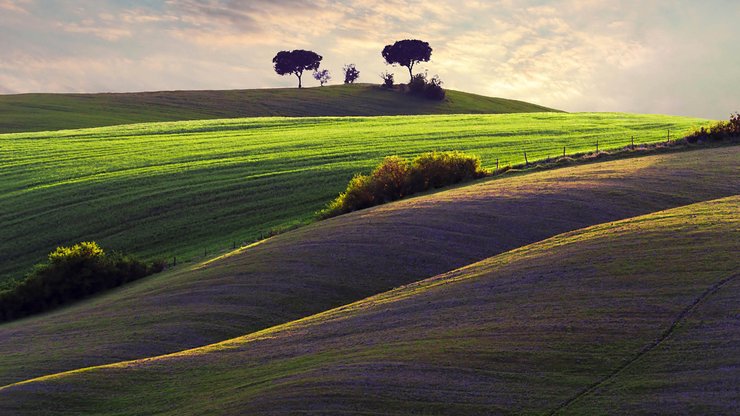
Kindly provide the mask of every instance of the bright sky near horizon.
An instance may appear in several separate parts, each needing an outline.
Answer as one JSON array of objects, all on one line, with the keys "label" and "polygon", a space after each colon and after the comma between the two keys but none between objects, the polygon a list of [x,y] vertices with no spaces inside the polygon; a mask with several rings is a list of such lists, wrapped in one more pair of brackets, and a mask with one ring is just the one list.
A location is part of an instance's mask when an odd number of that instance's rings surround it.
[{"label": "bright sky near horizon", "polygon": [[[321,66],[333,72],[332,84],[342,82],[341,65],[354,62],[362,73],[359,82],[381,83],[379,73],[387,69],[395,72],[397,81],[407,81],[406,68],[385,67],[380,52],[385,45],[404,38],[425,39],[433,49],[432,60],[418,68],[440,76],[447,87],[492,96],[519,99],[570,111],[615,111],[674,114],[726,119],[732,111],[740,111],[740,11],[739,0],[550,0],[515,0],[359,1],[337,0],[0,0],[0,94],[32,92],[115,92],[180,89],[230,89],[296,86],[295,77],[281,77],[273,73],[271,59],[278,50],[311,49],[324,56]],[[303,80],[306,86],[319,85],[307,75]]]}]

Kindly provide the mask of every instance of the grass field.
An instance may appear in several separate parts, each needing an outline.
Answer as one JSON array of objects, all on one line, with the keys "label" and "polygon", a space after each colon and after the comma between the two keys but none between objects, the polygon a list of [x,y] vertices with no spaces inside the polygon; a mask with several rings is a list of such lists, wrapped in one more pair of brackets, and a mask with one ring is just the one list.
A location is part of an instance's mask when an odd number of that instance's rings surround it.
[{"label": "grass field", "polygon": [[356,84],[299,89],[294,88],[217,91],[174,91],[108,94],[40,94],[0,95],[0,133],[52,130],[107,126],[132,123],[268,116],[341,116],[358,115],[363,116],[413,114],[509,113],[555,111],[548,108],[520,101],[489,97],[449,90],[445,101],[441,102],[422,99],[405,95],[368,84]]},{"label": "grass field", "polygon": [[740,249],[739,197],[734,196],[571,232],[517,249],[452,272],[308,318],[203,348],[161,357],[62,374],[0,390],[0,410],[9,413],[36,414],[298,414],[311,413],[396,415],[401,414],[578,414],[673,413],[736,414],[740,409],[734,398],[739,378],[736,347],[740,334],[732,310],[737,310],[740,261],[735,255]]},{"label": "grass field", "polygon": [[[310,315],[463,266],[562,233],[593,225],[740,193],[740,183],[728,179],[740,176],[740,146],[735,146],[620,160],[487,180],[330,219],[280,235],[209,264],[189,266],[150,277],[89,300],[49,313],[0,325],[0,385],[65,370],[178,351],[227,339]],[[697,243],[704,246],[706,239],[697,239]]]},{"label": "grass field", "polygon": [[385,156],[395,154],[411,156],[430,150],[463,150],[482,156],[484,167],[493,167],[497,158],[502,164],[523,162],[525,150],[530,160],[560,154],[565,145],[568,153],[593,150],[598,139],[600,149],[625,146],[633,135],[637,144],[664,140],[669,128],[676,137],[690,128],[705,124],[707,120],[658,115],[537,113],[533,114],[315,118],[261,118],[145,124],[90,129],[0,135],[0,280],[18,277],[58,245],[93,239],[106,248],[123,250],[149,258],[160,257],[197,258],[245,241],[252,241],[271,229],[305,223],[343,188],[353,173],[367,171]]}]

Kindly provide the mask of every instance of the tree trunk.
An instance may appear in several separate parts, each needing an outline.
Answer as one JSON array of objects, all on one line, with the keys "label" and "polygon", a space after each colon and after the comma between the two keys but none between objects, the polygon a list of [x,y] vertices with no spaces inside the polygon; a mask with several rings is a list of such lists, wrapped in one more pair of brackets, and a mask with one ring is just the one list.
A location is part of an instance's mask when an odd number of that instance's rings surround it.
[{"label": "tree trunk", "polygon": [[412,72],[413,64],[412,64],[408,66],[410,77],[410,84],[413,80],[413,74]]},{"label": "tree trunk", "polygon": [[296,75],[298,79],[298,88],[302,88],[301,75],[303,74],[296,74]]}]

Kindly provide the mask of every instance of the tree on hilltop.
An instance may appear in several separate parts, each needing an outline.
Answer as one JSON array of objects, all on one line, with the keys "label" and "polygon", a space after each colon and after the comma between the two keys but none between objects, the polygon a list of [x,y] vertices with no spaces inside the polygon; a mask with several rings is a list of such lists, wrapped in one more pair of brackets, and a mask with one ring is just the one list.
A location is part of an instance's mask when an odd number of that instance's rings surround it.
[{"label": "tree on hilltop", "polygon": [[347,84],[351,84],[359,78],[360,72],[361,71],[357,70],[355,64],[348,64],[343,67],[343,71],[345,76],[344,83]]},{"label": "tree on hilltop", "polygon": [[430,60],[432,49],[427,42],[415,39],[411,40],[405,40],[397,41],[392,45],[386,45],[381,53],[387,64],[396,65],[396,64],[407,67],[410,75],[410,81],[413,80],[413,66],[419,62],[427,62]]},{"label": "tree on hilltop", "polygon": [[274,69],[277,74],[282,75],[293,74],[297,76],[298,80],[298,88],[302,88],[302,82],[301,78],[304,71],[318,70],[320,62],[323,58],[315,52],[306,50],[294,50],[292,51],[281,51],[276,54],[272,61],[274,65]]},{"label": "tree on hilltop", "polygon": [[326,83],[332,78],[329,71],[330,70],[324,69],[319,71],[319,70],[314,71],[313,75],[314,79],[315,79],[320,82],[321,87],[322,86]]}]

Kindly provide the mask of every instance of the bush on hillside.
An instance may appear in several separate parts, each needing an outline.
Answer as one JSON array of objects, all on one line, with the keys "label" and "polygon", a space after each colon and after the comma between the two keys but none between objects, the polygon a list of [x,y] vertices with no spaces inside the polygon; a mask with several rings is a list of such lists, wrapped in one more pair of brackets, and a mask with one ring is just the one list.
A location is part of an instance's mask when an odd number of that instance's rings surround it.
[{"label": "bush on hillside", "polygon": [[444,100],[446,94],[444,90],[441,86],[443,83],[438,75],[434,75],[428,83],[425,89],[424,94],[426,98],[439,101]]},{"label": "bush on hillside", "polygon": [[420,155],[411,162],[399,156],[386,157],[369,175],[355,175],[350,181],[345,191],[329,204],[326,209],[318,213],[321,217],[326,218],[396,200],[412,194],[469,180],[483,177],[488,173],[480,167],[480,158],[459,152],[431,152]]},{"label": "bush on hillside", "polygon": [[8,321],[52,309],[59,306],[126,283],[160,271],[164,269],[164,262],[158,262],[148,265],[129,256],[118,253],[107,254],[94,242],[82,242],[69,247],[59,247],[48,255],[48,262],[36,265],[26,277],[0,293],[0,321]]},{"label": "bush on hillside", "polygon": [[394,74],[386,71],[386,72],[381,73],[380,75],[383,80],[383,87],[390,89],[393,88],[394,84]]},{"label": "bush on hillside", "polygon": [[740,137],[740,113],[735,113],[730,116],[730,121],[721,121],[714,124],[707,128],[703,127],[687,136],[685,138],[688,143],[695,143],[699,141],[716,140],[721,140],[729,138],[735,138]]},{"label": "bush on hillside", "polygon": [[440,86],[444,83],[437,74],[429,80],[426,73],[420,73],[413,76],[410,83],[408,85],[408,90],[410,94],[420,96],[432,100],[443,100],[446,96],[444,89]]},{"label": "bush on hillside", "polygon": [[426,89],[427,83],[427,78],[426,74],[420,73],[412,76],[410,83],[409,81],[408,88],[410,93],[416,95],[423,95]]}]

